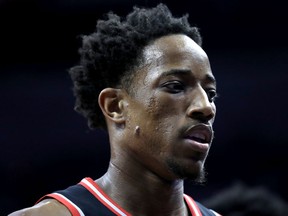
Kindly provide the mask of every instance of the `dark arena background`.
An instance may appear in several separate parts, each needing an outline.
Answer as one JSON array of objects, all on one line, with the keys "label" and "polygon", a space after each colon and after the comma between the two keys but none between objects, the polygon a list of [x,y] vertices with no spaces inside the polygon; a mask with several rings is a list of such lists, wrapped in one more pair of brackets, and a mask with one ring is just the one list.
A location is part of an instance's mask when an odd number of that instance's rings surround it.
[{"label": "dark arena background", "polygon": [[[42,195],[77,183],[84,177],[89,176],[95,179],[105,172],[108,164],[109,152],[107,136],[100,131],[89,130],[85,119],[73,110],[74,102],[72,91],[72,84],[67,69],[77,63],[79,57],[77,51],[80,44],[79,35],[93,32],[97,18],[103,18],[103,14],[110,11],[123,15],[131,11],[133,5],[144,6],[154,6],[161,1],[151,0],[18,0],[0,0],[0,7],[0,120],[0,164],[1,178],[0,215],[6,215],[15,210],[33,205]],[[288,156],[287,126],[288,116],[288,58],[287,27],[288,15],[285,1],[235,0],[208,0],[198,1],[188,0],[164,1],[175,15],[190,14],[189,18],[190,24],[199,26],[203,39],[203,47],[210,59],[213,72],[217,79],[220,96],[217,101],[217,115],[215,125],[215,139],[206,166],[208,173],[208,180],[205,186],[196,186],[186,181],[185,190],[197,200],[204,201],[228,189],[238,182],[252,188],[257,187],[264,188],[281,199],[288,201],[288,176],[287,172]]]}]

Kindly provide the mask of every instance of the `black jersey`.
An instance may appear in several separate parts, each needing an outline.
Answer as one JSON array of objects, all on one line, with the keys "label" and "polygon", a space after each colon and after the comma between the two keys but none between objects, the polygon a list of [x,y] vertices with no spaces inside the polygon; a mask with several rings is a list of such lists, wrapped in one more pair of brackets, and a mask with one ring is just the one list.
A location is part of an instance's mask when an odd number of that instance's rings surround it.
[{"label": "black jersey", "polygon": [[[51,198],[55,199],[64,205],[70,212],[74,216],[131,216],[133,215],[125,210],[109,197],[91,178],[88,177],[81,180],[77,185],[71,186],[64,190],[57,191],[53,193],[47,195],[41,198],[38,202],[46,198]],[[199,203],[195,201],[188,195],[184,194],[184,199],[189,209],[191,216],[218,216],[220,215],[212,210],[208,209]]]}]

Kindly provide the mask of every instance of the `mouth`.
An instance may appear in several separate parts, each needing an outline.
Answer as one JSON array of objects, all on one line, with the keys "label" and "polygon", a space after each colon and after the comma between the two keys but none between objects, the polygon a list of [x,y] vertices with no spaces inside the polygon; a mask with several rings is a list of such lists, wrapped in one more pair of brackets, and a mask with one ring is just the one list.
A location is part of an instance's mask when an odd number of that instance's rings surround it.
[{"label": "mouth", "polygon": [[206,137],[203,133],[199,132],[196,132],[192,134],[187,136],[186,138],[189,139],[193,140],[200,143],[207,143],[207,135]]},{"label": "mouth", "polygon": [[199,124],[188,128],[185,133],[184,138],[191,146],[195,151],[205,153],[208,151],[213,138],[213,134],[212,127],[204,124]]},{"label": "mouth", "polygon": [[190,127],[185,134],[185,138],[190,139],[199,143],[203,143],[203,144],[207,143],[210,144],[212,140],[213,136],[213,132],[211,126],[209,126],[204,124],[201,124]]}]

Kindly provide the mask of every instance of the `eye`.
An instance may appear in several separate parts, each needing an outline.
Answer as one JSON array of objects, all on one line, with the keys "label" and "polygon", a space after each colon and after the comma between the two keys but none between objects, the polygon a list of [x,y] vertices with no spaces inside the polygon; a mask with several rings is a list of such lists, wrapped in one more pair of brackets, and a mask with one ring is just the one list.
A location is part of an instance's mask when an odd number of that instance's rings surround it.
[{"label": "eye", "polygon": [[216,90],[215,89],[211,89],[207,91],[206,90],[208,98],[210,102],[214,102],[216,99],[218,95],[217,94]]},{"label": "eye", "polygon": [[182,82],[178,81],[170,81],[165,83],[161,86],[163,87],[169,92],[174,94],[182,92],[185,90],[185,86]]}]

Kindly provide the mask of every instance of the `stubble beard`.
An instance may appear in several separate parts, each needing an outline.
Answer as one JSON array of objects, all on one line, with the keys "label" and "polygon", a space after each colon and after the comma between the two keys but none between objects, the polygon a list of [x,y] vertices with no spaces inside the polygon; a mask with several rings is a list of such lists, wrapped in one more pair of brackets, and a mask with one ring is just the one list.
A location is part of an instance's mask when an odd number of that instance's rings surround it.
[{"label": "stubble beard", "polygon": [[180,179],[186,179],[192,182],[193,183],[202,185],[203,184],[206,182],[207,178],[206,179],[207,173],[204,166],[204,165],[198,170],[191,171],[191,168],[181,166],[180,164],[173,160],[167,160],[167,164],[172,173],[175,175]]}]

